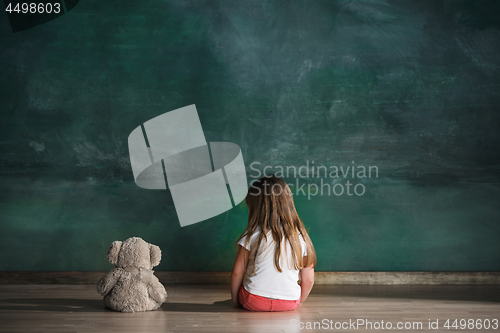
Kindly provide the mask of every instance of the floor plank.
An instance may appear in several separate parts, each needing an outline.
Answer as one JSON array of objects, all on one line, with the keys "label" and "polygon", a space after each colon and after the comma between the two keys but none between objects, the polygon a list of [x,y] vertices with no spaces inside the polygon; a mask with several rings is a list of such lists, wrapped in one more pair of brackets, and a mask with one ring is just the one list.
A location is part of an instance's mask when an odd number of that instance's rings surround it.
[{"label": "floor plank", "polygon": [[[354,331],[373,332],[398,331],[395,325],[399,322],[422,322],[422,328],[411,331],[450,332],[443,325],[447,319],[477,319],[500,320],[500,285],[316,285],[307,301],[294,311],[279,313],[253,313],[231,307],[229,287],[218,285],[167,285],[168,300],[158,311],[130,314],[118,313],[106,309],[94,285],[0,285],[0,332],[218,332],[275,332]],[[373,328],[362,325],[354,329],[335,329],[335,325],[357,320],[370,321]],[[393,329],[375,329],[374,325],[383,321],[393,324]],[[439,320],[439,330],[428,330],[429,319],[433,322]],[[316,321],[316,329],[305,330],[310,324],[313,329]],[[471,333],[478,329],[465,329]]]}]

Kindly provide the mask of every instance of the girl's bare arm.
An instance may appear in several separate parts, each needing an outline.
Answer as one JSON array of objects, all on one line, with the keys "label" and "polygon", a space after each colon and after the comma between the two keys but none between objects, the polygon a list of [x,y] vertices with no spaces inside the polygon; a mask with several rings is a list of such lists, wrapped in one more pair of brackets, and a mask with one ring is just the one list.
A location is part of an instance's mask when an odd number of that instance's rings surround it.
[{"label": "girl's bare arm", "polygon": [[[311,264],[310,266],[302,268],[300,273],[301,281],[301,303],[305,301],[309,294],[314,284],[314,268]],[[304,266],[307,266],[307,257],[306,255],[303,259]]]},{"label": "girl's bare arm", "polygon": [[239,251],[235,260],[231,276],[231,294],[233,305],[236,307],[240,305],[239,303],[238,296],[239,290],[242,284],[243,279],[248,262],[249,255],[249,251],[244,248],[240,246]]}]

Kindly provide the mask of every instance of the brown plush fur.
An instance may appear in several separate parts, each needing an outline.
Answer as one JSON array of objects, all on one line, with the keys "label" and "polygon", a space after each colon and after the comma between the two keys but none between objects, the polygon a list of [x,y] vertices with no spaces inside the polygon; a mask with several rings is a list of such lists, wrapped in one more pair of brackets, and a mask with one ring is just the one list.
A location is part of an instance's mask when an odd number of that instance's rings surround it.
[{"label": "brown plush fur", "polygon": [[108,250],[107,257],[110,263],[117,267],[101,278],[97,286],[98,293],[104,296],[104,302],[107,307],[115,311],[128,312],[135,312],[157,310],[166,299],[167,293],[164,287],[153,274],[152,268],[160,263],[161,255],[161,251],[159,247],[148,243],[137,237],[132,237],[122,242],[118,241],[113,242]]}]

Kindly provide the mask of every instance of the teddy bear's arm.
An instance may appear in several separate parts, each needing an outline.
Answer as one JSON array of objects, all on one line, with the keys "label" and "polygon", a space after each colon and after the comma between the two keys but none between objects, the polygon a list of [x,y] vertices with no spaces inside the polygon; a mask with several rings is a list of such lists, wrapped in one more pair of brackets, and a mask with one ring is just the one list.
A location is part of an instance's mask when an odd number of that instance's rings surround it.
[{"label": "teddy bear's arm", "polygon": [[107,295],[115,285],[118,280],[122,274],[124,269],[120,268],[115,268],[109,272],[103,277],[102,277],[97,285],[97,292],[103,296]]},{"label": "teddy bear's arm", "polygon": [[167,293],[164,287],[159,281],[157,277],[153,276],[153,278],[151,282],[147,285],[149,296],[159,303],[163,303],[165,302],[167,297]]}]

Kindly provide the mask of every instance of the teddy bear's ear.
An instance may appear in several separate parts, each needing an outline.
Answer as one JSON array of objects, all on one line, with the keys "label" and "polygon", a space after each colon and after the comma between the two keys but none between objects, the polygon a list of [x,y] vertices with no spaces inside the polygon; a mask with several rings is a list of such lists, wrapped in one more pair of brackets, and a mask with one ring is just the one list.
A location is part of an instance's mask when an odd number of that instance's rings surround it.
[{"label": "teddy bear's ear", "polygon": [[159,247],[155,245],[149,244],[150,254],[151,263],[152,267],[153,267],[157,266],[160,262],[161,258],[161,251]]},{"label": "teddy bear's ear", "polygon": [[122,246],[122,241],[114,241],[108,250],[107,254],[107,258],[110,263],[114,265],[116,265],[118,260],[118,256]]}]

